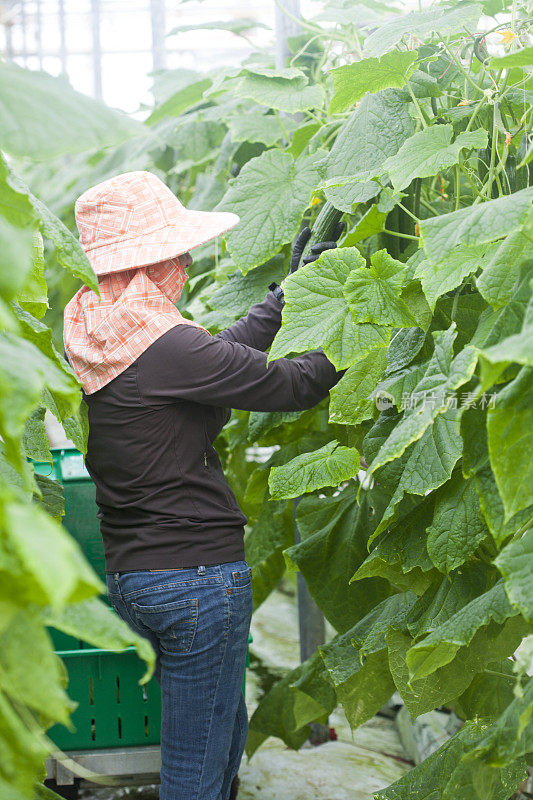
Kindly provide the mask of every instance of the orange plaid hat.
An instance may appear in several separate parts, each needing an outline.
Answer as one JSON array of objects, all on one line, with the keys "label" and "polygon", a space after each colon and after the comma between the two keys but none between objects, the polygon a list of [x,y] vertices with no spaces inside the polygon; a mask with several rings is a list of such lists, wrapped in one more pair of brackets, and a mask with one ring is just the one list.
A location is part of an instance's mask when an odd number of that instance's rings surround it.
[{"label": "orange plaid hat", "polygon": [[148,172],[130,172],[115,177],[88,190],[76,201],[75,210],[81,243],[98,277],[100,296],[84,285],[66,305],[64,313],[64,346],[69,361],[88,395],[96,392],[124,371],[157,339],[179,323],[206,328],[183,317],[175,306],[188,275],[178,256],[222,233],[237,224],[239,217],[233,213],[188,211],[156,176]]}]

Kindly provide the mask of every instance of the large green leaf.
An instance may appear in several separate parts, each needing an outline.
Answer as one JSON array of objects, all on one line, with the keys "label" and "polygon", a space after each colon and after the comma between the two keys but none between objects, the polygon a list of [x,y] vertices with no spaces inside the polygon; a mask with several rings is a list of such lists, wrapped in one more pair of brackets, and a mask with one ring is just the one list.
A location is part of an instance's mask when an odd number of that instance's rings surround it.
[{"label": "large green leaf", "polygon": [[31,271],[32,265],[33,248],[34,244],[32,230],[16,227],[0,216],[0,240],[2,244],[0,251],[0,297],[6,300],[12,299],[23,286]]},{"label": "large green leaf", "polygon": [[228,246],[237,266],[245,273],[266,261],[278,252],[283,245],[296,235],[303,213],[309,204],[311,195],[318,181],[314,157],[304,155],[295,160],[287,153],[276,150],[270,150],[247,162],[229,188],[216,210],[230,210],[241,217],[239,224],[227,234]]},{"label": "large green leaf", "polygon": [[155,654],[148,639],[135,633],[128,624],[121,619],[99,598],[94,597],[81,602],[73,603],[59,608],[46,610],[46,624],[72,636],[82,639],[95,647],[106,650],[121,651],[133,645],[136,649],[137,653],[147,664],[147,670],[139,683],[146,683],[152,675],[155,667]]},{"label": "large green leaf", "polygon": [[471,800],[507,800],[526,773],[522,766],[498,769],[490,786],[476,785],[471,775],[465,774],[460,782],[457,782],[455,773],[458,764],[481,738],[487,725],[481,721],[468,721],[462,729],[428,757],[387,788],[374,793],[374,800]]},{"label": "large green leaf", "polygon": [[513,67],[529,66],[533,64],[533,46],[524,47],[511,53],[508,53],[503,56],[491,58],[489,65],[491,69],[498,69],[503,68],[507,69]]},{"label": "large green leaf", "polygon": [[441,624],[436,626],[425,638],[414,644],[407,654],[406,659],[409,668],[411,679],[416,680],[430,675],[440,668],[453,660],[460,648],[469,645],[478,630],[488,625],[492,621],[501,624],[507,619],[517,614],[507,599],[502,579],[491,589],[472,600]]},{"label": "large green leaf", "polygon": [[267,114],[257,111],[250,113],[241,113],[229,120],[229,125],[232,141],[237,142],[260,142],[268,146],[272,146],[281,139],[285,139],[286,135],[291,133],[297,128],[297,123],[289,117],[284,117],[282,124],[275,115]]},{"label": "large green leaf", "polygon": [[490,463],[475,474],[476,490],[479,496],[480,508],[496,545],[500,547],[509,537],[514,535],[533,517],[533,506],[529,506],[506,520],[504,508]]},{"label": "large green leaf", "polygon": [[339,445],[338,441],[332,441],[315,451],[301,454],[284,465],[271,468],[269,479],[269,486],[272,496],[277,499],[288,499],[327,486],[337,486],[342,482],[355,476],[360,468],[360,457],[357,449]]},{"label": "large green leaf", "polygon": [[486,266],[494,251],[494,245],[484,245],[466,246],[459,244],[449,253],[446,259],[437,264],[432,263],[429,259],[424,259],[416,266],[415,275],[420,281],[425,295],[432,310],[434,310],[437,299],[443,295],[459,286],[467,276]]},{"label": "large green leaf", "polygon": [[160,105],[156,107],[146,122],[149,126],[155,123],[166,117],[178,117],[183,113],[194,106],[202,100],[204,92],[212,85],[212,81],[208,78],[202,78],[182,87],[168,98]]},{"label": "large green leaf", "polygon": [[10,558],[4,558],[0,561],[1,593],[3,599],[17,597],[20,602],[32,602],[61,609],[65,604],[79,601],[105,591],[105,587],[89,566],[79,546],[63,527],[51,519],[46,513],[35,506],[23,504],[8,497],[0,508],[3,525],[9,548]]},{"label": "large green leaf", "polygon": [[[435,347],[434,352],[426,367],[424,374],[418,382],[414,390],[414,397],[419,399],[422,404],[418,403],[412,408],[406,410],[399,424],[395,426],[390,435],[383,444],[370,466],[370,474],[389,462],[400,457],[409,445],[421,438],[424,433],[438,415],[449,409],[449,396],[458,388],[469,380],[473,373],[477,362],[477,355],[474,348],[467,347],[453,359],[453,343],[456,337],[455,323],[448,330],[434,333]],[[426,402],[426,396],[433,395],[430,402]]]},{"label": "large green leaf", "polygon": [[385,369],[387,361],[387,350],[383,347],[372,351],[363,359],[350,367],[347,372],[335,386],[330,390],[330,421],[347,425],[355,425],[372,416],[375,409],[375,402],[372,395],[375,388]]},{"label": "large green leaf", "polygon": [[452,144],[453,127],[450,123],[424,128],[406,140],[395,155],[386,159],[383,165],[383,170],[388,172],[393,185],[396,190],[404,189],[416,178],[430,177],[447,169],[457,163],[462,150],[473,148],[482,148],[487,146],[488,135],[486,129],[480,128],[475,131],[463,132],[458,135]]},{"label": "large green leaf", "polygon": [[[342,176],[356,176],[381,167],[385,158],[394,155],[403,143],[414,132],[414,123],[409,113],[407,105],[399,92],[393,89],[387,89],[378,93],[365,95],[357,108],[346,121],[337,137],[326,162],[325,178],[326,182]],[[367,180],[362,183],[326,189],[325,194],[336,208],[351,213],[354,203],[365,202],[376,195],[380,189],[376,181]]]},{"label": "large green leaf", "polygon": [[318,260],[300,268],[284,281],[285,304],[282,314],[283,324],[270,349],[269,360],[281,357],[292,352],[301,352],[320,347],[337,369],[343,369],[360,360],[375,348],[387,346],[390,334],[388,328],[369,324],[355,325],[342,290],[351,269],[363,266],[364,260],[355,248],[341,248],[337,250],[325,251]]},{"label": "large green leaf", "polygon": [[518,333],[503,339],[499,343],[484,349],[480,352],[482,369],[481,376],[483,389],[488,389],[508,365],[512,363],[516,363],[533,367],[533,300],[531,298],[524,317],[522,330]]},{"label": "large green leaf", "polygon": [[335,91],[329,106],[329,113],[334,114],[343,111],[361,99],[367,92],[374,93],[387,88],[402,88],[415,68],[414,63],[417,58],[417,51],[392,51],[380,59],[374,58],[365,58],[348,65],[341,66],[330,71],[333,77]]},{"label": "large green leaf", "polygon": [[49,752],[41,733],[35,721],[31,728],[23,721],[13,705],[2,691],[0,693],[0,793],[3,799],[8,800],[28,800],[33,794],[36,780],[43,777],[43,763]]},{"label": "large green leaf", "polygon": [[283,257],[281,254],[274,257],[245,276],[239,271],[234,272],[219,289],[210,295],[207,301],[210,308],[217,310],[227,310],[233,318],[243,316],[248,312],[252,304],[263,301],[267,292],[268,285],[274,281],[279,283],[283,277]]},{"label": "large green leaf", "polygon": [[[410,327],[418,323],[401,298],[400,293],[405,273],[405,265],[391,257],[386,250],[379,250],[371,256],[371,264],[369,268],[365,265],[360,267],[355,266],[350,272],[344,286],[344,293],[353,318],[356,323],[371,323],[381,325],[399,327]],[[354,261],[355,254],[360,255],[354,247]]]},{"label": "large green leaf", "polygon": [[363,616],[389,594],[387,584],[381,580],[368,580],[349,585],[350,578],[366,556],[366,548],[371,512],[367,496],[358,506],[357,499],[357,488],[350,484],[338,496],[322,498],[315,495],[302,498],[298,505],[297,520],[301,541],[283,551],[289,567],[298,569],[305,579],[309,592],[328,620],[338,632],[343,632],[354,624],[355,619]]},{"label": "large green leaf", "polygon": [[[257,520],[245,537],[245,549],[247,562],[250,566],[253,574],[252,579],[254,611],[256,610],[278,584],[285,572],[285,564],[283,554],[283,550],[294,542],[294,529],[292,507],[284,503],[278,503],[265,498],[260,509]],[[266,470],[264,470],[265,482],[264,495],[266,487]],[[257,469],[255,474],[263,472]]]},{"label": "large green leaf", "polygon": [[499,238],[520,230],[523,226],[531,209],[533,198],[533,186],[515,193],[439,216],[432,217],[421,221],[420,230],[424,248],[431,261],[436,264],[445,260],[457,245],[469,246],[489,243]]},{"label": "large green leaf", "polygon": [[533,445],[533,368],[524,367],[513,381],[504,387],[497,396],[495,407],[488,409],[487,418],[488,441],[491,464],[505,510],[505,520],[509,519],[517,513],[533,504],[533,464],[530,456]]},{"label": "large green leaf", "polygon": [[511,300],[521,265],[528,256],[531,248],[531,242],[520,230],[506,237],[503,242],[497,244],[490,254],[491,258],[476,282],[476,286],[487,302],[491,304],[495,309],[499,309]]},{"label": "large green leaf", "polygon": [[35,232],[33,239],[33,248],[32,267],[22,287],[17,293],[17,301],[23,309],[40,319],[49,308],[47,294],[47,286],[44,273],[45,266],[43,241],[40,232]]},{"label": "large green leaf", "polygon": [[432,33],[437,32],[444,37],[456,33],[463,32],[464,27],[475,31],[481,12],[481,7],[474,4],[467,3],[455,8],[442,8],[436,7],[401,15],[382,25],[367,38],[365,44],[365,50],[374,56],[378,57],[390,50],[407,35],[414,36],[420,40],[426,40]]},{"label": "large green leaf", "polygon": [[289,113],[301,112],[309,109],[322,107],[324,102],[324,90],[319,84],[307,85],[308,78],[301,70],[290,68],[283,70],[271,70],[258,67],[248,66],[241,71],[241,76],[236,82],[233,88],[237,96],[253,100],[261,105]]},{"label": "large green leaf", "polygon": [[499,554],[494,562],[504,577],[505,581],[505,589],[509,600],[522,614],[529,622],[533,622],[533,583],[531,579],[533,572],[533,529],[530,529],[520,538],[507,545]]},{"label": "large green leaf", "polygon": [[0,149],[17,156],[44,159],[66,154],[81,152],[121,142],[142,132],[142,125],[129,117],[73,90],[65,78],[56,78],[47,73],[24,69],[11,61],[1,61],[0,69]]},{"label": "large green leaf", "polygon": [[480,543],[488,535],[488,530],[479,510],[479,502],[473,478],[465,480],[459,471],[438,491],[433,519],[428,529],[427,549],[432,561],[439,570],[447,574],[461,565],[474,553]]}]

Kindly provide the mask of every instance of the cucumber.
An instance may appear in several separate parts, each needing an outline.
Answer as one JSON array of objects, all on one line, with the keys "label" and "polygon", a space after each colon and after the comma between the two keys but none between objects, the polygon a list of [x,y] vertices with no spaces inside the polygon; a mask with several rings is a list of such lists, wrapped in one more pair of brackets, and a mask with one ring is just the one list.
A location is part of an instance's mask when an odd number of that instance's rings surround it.
[{"label": "cucumber", "polygon": [[329,200],[324,205],[317,216],[313,225],[311,235],[302,254],[302,259],[308,254],[312,245],[319,242],[331,240],[337,225],[341,219],[343,212],[338,210]]}]

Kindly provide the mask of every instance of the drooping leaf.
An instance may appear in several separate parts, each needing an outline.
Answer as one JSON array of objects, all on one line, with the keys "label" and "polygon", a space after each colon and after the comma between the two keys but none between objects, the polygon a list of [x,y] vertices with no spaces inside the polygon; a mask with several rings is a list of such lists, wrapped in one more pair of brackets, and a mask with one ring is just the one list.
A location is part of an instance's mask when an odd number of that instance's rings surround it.
[{"label": "drooping leaf", "polygon": [[509,235],[491,251],[491,257],[483,272],[476,280],[476,286],[487,302],[491,304],[495,309],[499,309],[512,299],[515,284],[518,277],[521,265],[528,256],[531,243],[521,230]]},{"label": "drooping leaf", "polygon": [[128,624],[118,617],[100,598],[93,597],[80,602],[75,602],[60,608],[46,610],[46,624],[68,634],[82,639],[95,647],[108,650],[121,651],[133,645],[136,649],[138,655],[146,662],[147,670],[139,683],[146,683],[152,676],[155,664],[155,654],[148,639],[135,633]]},{"label": "drooping leaf", "polygon": [[347,372],[335,386],[330,390],[330,421],[348,425],[355,425],[372,416],[375,408],[375,402],[372,395],[375,388],[385,369],[387,360],[387,350],[382,347],[372,351],[363,359],[350,367]]},{"label": "drooping leaf", "polygon": [[464,27],[475,31],[481,12],[481,7],[474,4],[464,4],[458,7],[442,8],[436,7],[408,13],[393,19],[381,26],[366,39],[365,50],[374,56],[379,57],[390,50],[407,35],[414,36],[421,40],[425,40],[433,33],[437,31],[440,35],[445,36],[464,31]]},{"label": "drooping leaf", "polygon": [[301,267],[284,281],[285,303],[282,314],[283,325],[276,336],[269,353],[269,360],[281,357],[292,352],[304,352],[310,349],[321,347],[336,369],[343,369],[365,357],[371,350],[388,345],[389,330],[381,326],[367,324],[355,325],[343,292],[343,288],[350,270],[363,265],[363,259],[355,248],[341,248],[335,251],[325,251],[317,261]]},{"label": "drooping leaf", "polygon": [[459,243],[449,254],[446,259],[438,264],[433,264],[429,259],[425,259],[417,266],[415,274],[420,280],[425,295],[431,308],[434,310],[437,299],[461,284],[465,277],[477,271],[478,268],[483,268],[491,257],[493,252],[493,245],[464,246]]},{"label": "drooping leaf", "polygon": [[460,648],[469,645],[478,630],[493,621],[500,624],[517,613],[506,598],[503,581],[499,581],[493,588],[471,600],[443,623],[434,627],[426,637],[414,644],[408,652],[406,658],[412,680],[416,680],[431,675],[439,668],[452,661]]},{"label": "drooping leaf", "polygon": [[240,114],[230,119],[229,124],[230,133],[233,141],[238,142],[261,142],[267,146],[271,146],[295,130],[297,123],[289,117],[284,117],[282,124],[275,115],[254,112],[252,113]]},{"label": "drooping leaf", "polygon": [[[393,89],[387,89],[375,94],[369,94],[364,97],[357,108],[345,122],[327,158],[325,176],[326,183],[341,176],[356,176],[381,167],[386,157],[394,155],[403,143],[414,132],[414,125],[406,104],[399,92]],[[376,181],[366,179],[363,183],[326,189],[325,194],[337,209],[351,213],[354,203],[365,202],[377,194],[380,188]]]},{"label": "drooping leaf", "polygon": [[257,520],[245,538],[245,549],[247,562],[252,570],[252,580],[254,611],[258,608],[261,604],[277,586],[285,571],[285,565],[282,550],[294,543],[294,528],[292,510],[287,504],[274,502],[265,499],[260,509]]},{"label": "drooping leaf", "polygon": [[327,486],[337,486],[342,482],[356,475],[360,467],[360,457],[357,449],[339,445],[338,441],[332,441],[315,451],[308,453],[303,453],[282,466],[272,468],[269,477],[269,486],[272,496],[277,499],[288,499]]},{"label": "drooping leaf", "polygon": [[533,368],[524,367],[513,381],[504,387],[497,396],[495,407],[488,409],[487,416],[488,444],[491,463],[492,467],[505,510],[506,521],[523,509],[533,505],[533,466],[530,455],[533,444],[533,405],[531,401],[533,389]]},{"label": "drooping leaf", "polygon": [[438,491],[433,520],[428,529],[427,547],[431,559],[437,568],[446,574],[460,566],[474,553],[480,543],[488,535],[488,530],[479,510],[479,501],[475,487],[474,479],[465,480],[459,471]]},{"label": "drooping leaf", "polygon": [[401,52],[396,50],[387,54],[380,59],[374,58],[367,58],[330,70],[333,77],[335,92],[330,102],[329,113],[334,114],[345,110],[362,98],[366,92],[374,93],[387,88],[402,88],[415,69],[414,64],[417,58],[417,51],[405,51]]},{"label": "drooping leaf", "polygon": [[405,266],[400,262],[395,260],[384,250],[380,250],[372,255],[370,268],[365,266],[352,268],[344,286],[344,293],[353,318],[356,323],[368,323],[382,325],[391,325],[395,327],[409,327],[416,324],[416,320],[400,297],[400,290],[403,283]]},{"label": "drooping leaf", "polygon": [[533,199],[533,186],[520,191],[480,204],[471,206],[446,214],[429,218],[421,221],[420,230],[424,249],[431,261],[436,264],[445,260],[457,245],[471,246],[485,244],[520,230],[524,224],[530,211]]},{"label": "drooping leaf", "polygon": [[246,66],[241,72],[241,76],[236,82],[234,89],[237,96],[253,100],[261,105],[292,114],[314,108],[322,108],[324,101],[324,89],[318,84],[308,85],[306,75],[300,69],[288,68],[284,70],[271,70],[258,67]]},{"label": "drooping leaf", "polygon": [[146,124],[151,125],[155,124],[165,117],[177,117],[194,106],[202,100],[204,92],[213,84],[210,78],[203,78],[195,81],[186,86],[182,87],[172,95],[163,103],[157,107],[146,121]]},{"label": "drooping leaf", "polygon": [[261,155],[248,161],[234,180],[216,210],[230,210],[239,215],[241,219],[237,226],[227,234],[228,246],[236,264],[244,274],[255,267],[262,264],[277,253],[285,243],[291,240],[297,232],[302,216],[310,201],[311,194],[318,180],[314,157],[304,155],[295,160],[287,153],[276,150],[268,150]]},{"label": "drooping leaf", "polygon": [[142,124],[96,100],[74,91],[64,77],[56,78],[45,72],[33,71],[20,67],[12,61],[3,61],[0,65],[0,148],[13,155],[33,158],[39,160],[66,154],[86,151],[121,142],[142,132]]},{"label": "drooping leaf", "polygon": [[505,581],[505,590],[510,603],[517,608],[527,621],[533,622],[533,583],[531,579],[533,568],[533,529],[529,529],[521,538],[508,544],[499,554],[494,562],[504,577]]},{"label": "drooping leaf", "polygon": [[366,496],[358,506],[356,487],[349,485],[338,496],[321,498],[315,495],[303,498],[298,504],[296,520],[302,541],[284,550],[287,563],[301,572],[311,595],[328,620],[338,632],[343,632],[353,625],[356,619],[362,617],[390,593],[385,582],[377,579],[349,585],[350,578],[365,557],[371,510]]},{"label": "drooping leaf", "polygon": [[249,311],[251,305],[263,301],[267,292],[268,285],[273,281],[280,283],[283,276],[283,259],[282,254],[274,257],[264,264],[245,275],[238,271],[229,276],[228,280],[210,296],[207,302],[212,309],[216,310],[220,309],[227,310],[233,318],[243,316]]}]

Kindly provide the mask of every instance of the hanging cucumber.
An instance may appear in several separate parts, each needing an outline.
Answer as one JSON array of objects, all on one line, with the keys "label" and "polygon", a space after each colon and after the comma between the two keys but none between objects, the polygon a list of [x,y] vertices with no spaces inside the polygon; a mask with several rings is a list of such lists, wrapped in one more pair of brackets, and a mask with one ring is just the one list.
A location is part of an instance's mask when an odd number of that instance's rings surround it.
[{"label": "hanging cucumber", "polygon": [[330,201],[326,201],[317,216],[313,224],[310,237],[303,250],[302,257],[303,258],[310,254],[312,245],[322,242],[336,240],[340,234],[338,232],[339,225],[343,212],[338,210]]}]

